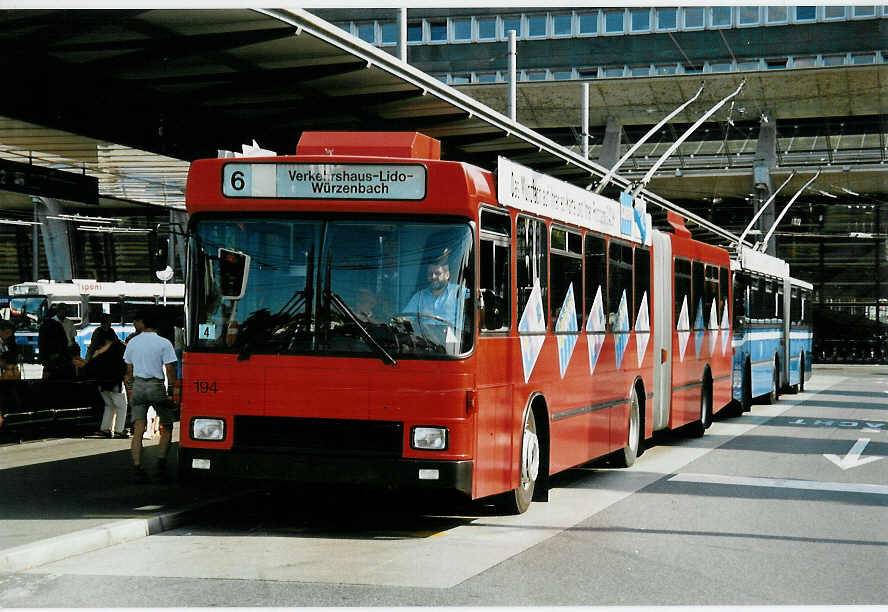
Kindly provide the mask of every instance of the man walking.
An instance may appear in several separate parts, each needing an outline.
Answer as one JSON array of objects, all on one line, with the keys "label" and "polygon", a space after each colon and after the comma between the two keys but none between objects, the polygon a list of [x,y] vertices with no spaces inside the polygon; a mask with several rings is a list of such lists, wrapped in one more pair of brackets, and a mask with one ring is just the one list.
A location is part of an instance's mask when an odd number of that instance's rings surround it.
[{"label": "man walking", "polygon": [[[131,417],[133,425],[131,450],[134,467],[134,476],[137,482],[147,482],[148,478],[142,466],[142,438],[147,425],[147,412],[150,405],[154,407],[160,422],[160,434],[157,466],[160,477],[166,476],[166,457],[171,439],[175,406],[178,402],[179,387],[176,372],[176,356],[172,343],[157,334],[155,316],[150,312],[140,317],[144,324],[144,330],[128,342],[124,354],[124,360],[127,365],[126,383],[132,383]],[[164,386],[164,373],[169,387],[169,393]]]}]

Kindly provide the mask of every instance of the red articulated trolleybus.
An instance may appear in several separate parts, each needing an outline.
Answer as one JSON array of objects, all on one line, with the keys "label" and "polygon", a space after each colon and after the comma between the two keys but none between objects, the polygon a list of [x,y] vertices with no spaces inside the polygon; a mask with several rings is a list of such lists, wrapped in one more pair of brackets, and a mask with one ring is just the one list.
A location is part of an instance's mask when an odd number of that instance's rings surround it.
[{"label": "red articulated trolleybus", "polygon": [[500,158],[496,175],[465,163],[440,160],[440,143],[420,133],[303,133],[295,156],[198,160],[191,165],[186,194],[190,222],[180,468],[184,477],[212,476],[281,479],[307,483],[345,483],[457,491],[473,499],[496,495],[504,510],[523,513],[533,499],[547,500],[549,475],[611,453],[624,465],[631,465],[655,430],[685,426],[702,435],[714,409],[730,401],[729,253],[694,240],[676,216],[671,234],[653,230],[642,200],[625,196],[620,203]]}]

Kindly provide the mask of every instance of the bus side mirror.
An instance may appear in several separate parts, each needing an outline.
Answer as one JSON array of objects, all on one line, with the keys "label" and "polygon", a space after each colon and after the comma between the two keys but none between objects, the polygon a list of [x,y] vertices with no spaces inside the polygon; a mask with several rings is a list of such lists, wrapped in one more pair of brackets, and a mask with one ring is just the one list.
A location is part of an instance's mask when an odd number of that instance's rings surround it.
[{"label": "bus side mirror", "polygon": [[250,256],[239,251],[219,247],[218,253],[220,270],[219,279],[220,287],[223,299],[238,300],[242,298],[246,289],[250,264]]}]

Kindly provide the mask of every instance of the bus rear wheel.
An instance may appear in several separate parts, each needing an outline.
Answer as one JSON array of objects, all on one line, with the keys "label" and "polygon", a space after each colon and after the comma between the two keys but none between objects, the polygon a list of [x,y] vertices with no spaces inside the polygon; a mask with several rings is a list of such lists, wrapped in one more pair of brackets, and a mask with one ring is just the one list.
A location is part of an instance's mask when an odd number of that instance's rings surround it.
[{"label": "bus rear wheel", "polygon": [[505,495],[503,502],[503,510],[511,514],[520,514],[525,512],[529,507],[533,498],[534,490],[540,467],[540,448],[533,409],[527,408],[524,418],[521,452],[519,459],[519,467],[520,479],[518,487]]},{"label": "bus rear wheel", "polygon": [[641,450],[643,435],[639,401],[636,387],[633,386],[630,393],[629,402],[629,408],[627,444],[618,452],[616,460],[617,467],[629,467],[633,465],[640,454]]},{"label": "bus rear wheel", "polygon": [[806,364],[805,359],[805,355],[803,352],[800,357],[800,377],[798,387],[799,392],[804,392],[805,380],[805,366]]},{"label": "bus rear wheel", "polygon": [[712,422],[712,386],[711,381],[707,375],[704,379],[701,390],[700,413],[700,419],[690,424],[688,431],[690,436],[696,438],[701,437],[705,434],[705,430],[709,428]]},{"label": "bus rear wheel", "polygon": [[779,398],[779,363],[775,358],[773,372],[772,388],[765,396],[765,402],[768,404],[775,404]]}]

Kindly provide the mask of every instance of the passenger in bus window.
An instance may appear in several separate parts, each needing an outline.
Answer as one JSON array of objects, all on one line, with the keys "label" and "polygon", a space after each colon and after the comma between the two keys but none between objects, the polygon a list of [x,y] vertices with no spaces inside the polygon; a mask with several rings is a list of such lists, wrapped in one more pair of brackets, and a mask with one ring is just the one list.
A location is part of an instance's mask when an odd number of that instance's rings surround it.
[{"label": "passenger in bus window", "polygon": [[377,312],[377,297],[375,293],[366,288],[359,288],[357,293],[354,311],[357,317],[362,321],[374,323],[379,322],[380,318]]}]

